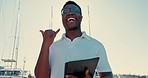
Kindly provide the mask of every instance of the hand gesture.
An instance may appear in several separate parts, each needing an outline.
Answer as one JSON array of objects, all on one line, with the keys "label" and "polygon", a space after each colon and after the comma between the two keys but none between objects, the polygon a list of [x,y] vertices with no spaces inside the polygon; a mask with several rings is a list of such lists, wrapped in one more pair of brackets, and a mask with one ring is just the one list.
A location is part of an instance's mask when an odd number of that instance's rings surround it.
[{"label": "hand gesture", "polygon": [[59,29],[56,31],[54,31],[50,29],[48,30],[44,30],[46,31],[40,30],[40,31],[42,34],[43,38],[43,42],[46,46],[50,46],[53,42],[56,36],[56,34],[61,30]]}]

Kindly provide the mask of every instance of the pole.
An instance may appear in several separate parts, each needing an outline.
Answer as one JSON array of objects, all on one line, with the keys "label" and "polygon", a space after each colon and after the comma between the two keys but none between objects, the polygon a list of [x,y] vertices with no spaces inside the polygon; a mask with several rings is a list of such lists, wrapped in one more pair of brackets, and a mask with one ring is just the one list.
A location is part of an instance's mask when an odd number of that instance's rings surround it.
[{"label": "pole", "polygon": [[90,22],[90,16],[89,9],[89,5],[88,7],[88,17],[89,29],[89,34],[91,37],[91,33]]}]

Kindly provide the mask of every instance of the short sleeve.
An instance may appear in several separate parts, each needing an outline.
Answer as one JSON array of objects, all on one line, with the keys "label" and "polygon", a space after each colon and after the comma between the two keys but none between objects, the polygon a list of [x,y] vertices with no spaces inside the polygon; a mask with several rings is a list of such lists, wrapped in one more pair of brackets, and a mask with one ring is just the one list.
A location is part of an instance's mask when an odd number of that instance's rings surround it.
[{"label": "short sleeve", "polygon": [[107,56],[106,51],[103,45],[102,44],[99,46],[98,55],[100,58],[98,63],[97,70],[99,72],[111,72],[112,71],[110,66],[108,60]]},{"label": "short sleeve", "polygon": [[50,46],[49,49],[49,62],[50,68],[52,68],[52,64],[53,60],[52,61],[53,56],[52,51],[52,46]]}]

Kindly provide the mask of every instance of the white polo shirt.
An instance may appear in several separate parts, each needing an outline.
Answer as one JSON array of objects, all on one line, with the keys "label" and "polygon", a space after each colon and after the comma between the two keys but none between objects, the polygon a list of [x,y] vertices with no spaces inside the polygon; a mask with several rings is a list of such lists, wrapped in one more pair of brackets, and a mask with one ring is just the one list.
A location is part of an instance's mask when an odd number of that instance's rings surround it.
[{"label": "white polo shirt", "polygon": [[88,59],[96,57],[100,57],[97,68],[95,68],[99,71],[97,72],[110,72],[112,71],[108,62],[106,52],[104,46],[98,41],[89,36],[88,36],[84,31],[82,35],[83,36],[75,38],[72,42],[68,37],[67,39],[64,33],[61,39],[57,41],[52,44],[49,50],[50,50],[49,57],[49,61],[51,68],[51,78],[64,78],[64,71],[65,63],[71,61],[79,60]]}]

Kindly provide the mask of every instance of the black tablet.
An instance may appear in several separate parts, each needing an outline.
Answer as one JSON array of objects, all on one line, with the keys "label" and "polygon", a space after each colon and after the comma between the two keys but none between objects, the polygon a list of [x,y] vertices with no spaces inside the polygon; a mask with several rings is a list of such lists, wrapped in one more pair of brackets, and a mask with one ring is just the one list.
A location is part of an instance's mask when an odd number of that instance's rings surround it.
[{"label": "black tablet", "polygon": [[75,76],[79,78],[84,78],[85,76],[85,72],[88,68],[91,78],[93,78],[93,76],[95,72],[95,70],[99,60],[99,57],[95,57],[97,58],[93,58],[82,60],[73,61],[67,62],[65,64],[65,69],[64,78],[65,78],[66,75],[70,75]]}]

